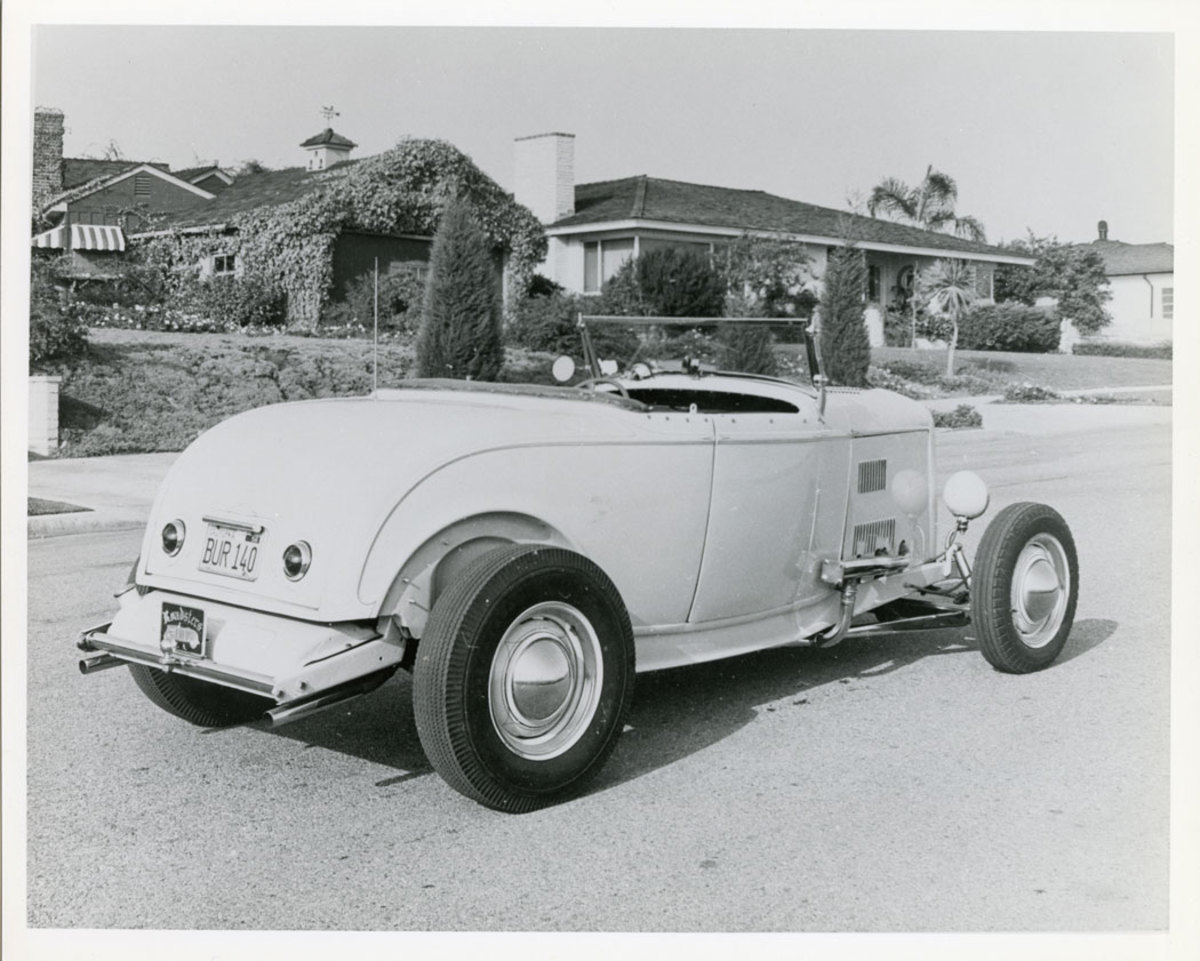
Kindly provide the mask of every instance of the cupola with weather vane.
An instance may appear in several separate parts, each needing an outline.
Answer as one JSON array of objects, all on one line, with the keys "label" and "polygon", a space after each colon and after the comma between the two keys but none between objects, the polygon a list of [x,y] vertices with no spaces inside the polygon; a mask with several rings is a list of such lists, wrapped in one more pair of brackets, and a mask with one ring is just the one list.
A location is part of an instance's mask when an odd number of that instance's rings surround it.
[{"label": "cupola with weather vane", "polygon": [[[307,170],[323,170],[337,163],[348,159],[350,151],[358,145],[334,131],[331,126],[327,126],[323,131],[309,138],[300,145],[308,153],[306,166]],[[328,125],[334,117],[341,116],[332,106],[322,107],[321,112]]]}]

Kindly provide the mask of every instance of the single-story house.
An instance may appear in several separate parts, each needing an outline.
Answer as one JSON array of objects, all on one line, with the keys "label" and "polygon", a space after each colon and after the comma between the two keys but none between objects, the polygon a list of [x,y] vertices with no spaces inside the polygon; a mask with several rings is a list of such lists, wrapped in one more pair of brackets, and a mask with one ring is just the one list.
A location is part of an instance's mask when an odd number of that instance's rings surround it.
[{"label": "single-story house", "polygon": [[1099,336],[1105,339],[1124,342],[1159,343],[1172,340],[1174,287],[1173,264],[1173,245],[1168,243],[1132,244],[1108,239],[1108,223],[1102,220],[1098,225],[1098,238],[1087,245],[1099,253],[1103,259],[1112,297],[1106,308],[1113,322],[1101,330]]},{"label": "single-story house", "polygon": [[848,225],[866,256],[869,276],[866,321],[873,346],[883,344],[883,316],[887,308],[903,302],[911,293],[916,274],[938,258],[958,258],[975,264],[978,293],[990,300],[995,264],[1033,265],[1033,259],[1004,249],[940,233],[788,199],[761,191],[686,183],[642,175],[596,183],[574,183],[574,135],[555,132],[515,140],[515,197],[543,222],[550,248],[542,272],[565,289],[584,294],[596,293],[625,261],[655,247],[692,245],[711,252],[745,234],[788,239],[803,244],[815,275],[823,274],[828,250],[844,243],[843,225]]}]

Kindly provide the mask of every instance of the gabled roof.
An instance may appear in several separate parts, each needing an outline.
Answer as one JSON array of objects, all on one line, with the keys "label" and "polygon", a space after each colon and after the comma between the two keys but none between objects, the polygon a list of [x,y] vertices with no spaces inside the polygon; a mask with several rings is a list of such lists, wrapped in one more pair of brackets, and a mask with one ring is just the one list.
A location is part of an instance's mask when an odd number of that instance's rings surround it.
[{"label": "gabled roof", "polygon": [[174,212],[163,215],[162,220],[167,226],[181,229],[227,225],[239,214],[259,208],[275,206],[296,200],[312,191],[328,180],[330,172],[349,168],[358,161],[348,161],[331,166],[323,171],[311,171],[300,167],[246,174],[236,177],[230,185],[211,200],[197,202]]},{"label": "gabled roof", "polygon": [[216,176],[226,184],[230,184],[234,179],[219,166],[215,164],[201,166],[174,171],[175,176],[190,183],[195,184],[211,176]]},{"label": "gabled roof", "polygon": [[326,128],[322,132],[309,138],[300,144],[301,147],[312,147],[324,145],[348,149],[355,148],[356,144],[343,136],[336,133],[330,128]]},{"label": "gabled roof", "polygon": [[67,204],[139,174],[150,174],[202,199],[210,199],[214,194],[179,178],[168,171],[165,165],[144,163],[130,164],[123,162],[122,168],[94,178],[92,180],[50,198],[44,203],[42,209],[47,210]]},{"label": "gabled roof", "polygon": [[1156,273],[1173,273],[1173,245],[1165,243],[1143,244],[1130,244],[1109,240],[1098,240],[1091,242],[1088,246],[1100,253],[1105,263],[1105,271],[1108,276],[1114,276]]},{"label": "gabled roof", "polygon": [[100,178],[106,178],[134,167],[150,165],[169,173],[169,165],[161,162],[152,162],[82,158],[63,158],[63,186],[64,192],[83,185]]},{"label": "gabled roof", "polygon": [[548,234],[576,233],[589,226],[601,229],[607,224],[635,221],[708,227],[740,231],[773,231],[820,238],[841,238],[842,224],[848,220],[860,243],[942,251],[948,254],[984,256],[1006,262],[1033,263],[1031,259],[1006,250],[940,233],[797,201],[760,191],[685,183],[642,175],[618,180],[576,185],[574,214],[547,227]]}]

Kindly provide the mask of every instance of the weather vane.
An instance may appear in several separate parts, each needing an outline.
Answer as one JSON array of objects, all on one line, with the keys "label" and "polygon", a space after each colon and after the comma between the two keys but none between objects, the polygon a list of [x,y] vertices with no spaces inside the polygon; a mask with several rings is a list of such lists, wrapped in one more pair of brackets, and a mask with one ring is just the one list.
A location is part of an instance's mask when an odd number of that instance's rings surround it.
[{"label": "weather vane", "polygon": [[334,117],[340,116],[340,113],[336,111],[332,105],[330,106],[324,106],[320,109],[322,114],[327,123]]}]

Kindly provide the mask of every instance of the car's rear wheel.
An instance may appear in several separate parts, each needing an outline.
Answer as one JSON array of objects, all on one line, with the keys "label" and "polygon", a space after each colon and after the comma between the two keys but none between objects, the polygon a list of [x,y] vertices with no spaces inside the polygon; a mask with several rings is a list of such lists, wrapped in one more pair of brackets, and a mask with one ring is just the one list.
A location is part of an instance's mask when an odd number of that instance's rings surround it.
[{"label": "car's rear wheel", "polygon": [[232,725],[252,720],[263,714],[274,703],[269,699],[175,673],[170,673],[143,665],[131,664],[130,671],[136,684],[154,704],[171,714],[197,726],[214,727]]},{"label": "car's rear wheel", "polygon": [[435,603],[417,652],[413,685],[416,724],[423,748],[436,771],[457,791],[496,810],[522,813],[577,793],[598,770],[616,745],[633,694],[634,652],[630,620],[615,586],[595,564],[572,551],[531,545],[512,545],[496,549],[474,561]]},{"label": "car's rear wheel", "polygon": [[1012,673],[1027,673],[1045,668],[1059,656],[1073,624],[1078,595],[1078,564],[1075,543],[1066,522],[1054,509],[1042,504],[1026,502],[1008,506],[990,523],[981,539],[972,576],[972,620],[983,656],[997,669]]}]

